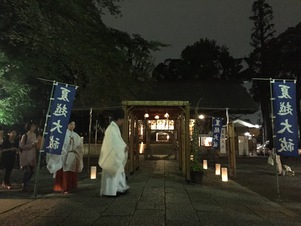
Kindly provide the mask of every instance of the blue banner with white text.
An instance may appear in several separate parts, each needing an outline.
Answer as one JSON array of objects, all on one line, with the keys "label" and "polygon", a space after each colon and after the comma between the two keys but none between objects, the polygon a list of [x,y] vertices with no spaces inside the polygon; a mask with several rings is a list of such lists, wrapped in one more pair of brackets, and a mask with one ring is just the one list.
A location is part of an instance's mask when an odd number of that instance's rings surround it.
[{"label": "blue banner with white text", "polygon": [[271,81],[273,88],[273,94],[274,104],[273,102],[274,111],[273,109],[275,120],[274,119],[275,136],[275,149],[277,154],[284,156],[298,156],[298,123],[296,105],[296,90],[294,81]]},{"label": "blue banner with white text", "polygon": [[55,83],[54,91],[49,113],[47,127],[45,134],[46,134],[44,141],[44,148],[45,152],[52,154],[60,155],[61,153],[68,124],[69,119],[71,114],[72,107],[75,96],[76,91],[76,87],[65,84],[61,84]]},{"label": "blue banner with white text", "polygon": [[213,133],[212,142],[212,149],[218,149],[219,147],[221,134],[222,128],[222,118],[214,117],[212,119],[212,129]]}]

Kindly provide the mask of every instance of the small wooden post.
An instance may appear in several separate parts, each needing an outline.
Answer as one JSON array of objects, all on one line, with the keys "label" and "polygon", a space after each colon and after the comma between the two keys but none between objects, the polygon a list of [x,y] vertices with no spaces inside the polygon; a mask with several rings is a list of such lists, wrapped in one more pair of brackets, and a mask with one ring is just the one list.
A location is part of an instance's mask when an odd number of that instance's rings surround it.
[{"label": "small wooden post", "polygon": [[229,171],[229,176],[232,177],[236,177],[236,161],[235,144],[235,138],[234,127],[232,122],[229,122],[227,125],[228,132],[227,130],[228,137],[227,142],[228,149],[228,153]]},{"label": "small wooden post", "polygon": [[140,155],[139,144],[139,138],[138,129],[139,125],[138,120],[137,118],[135,121],[135,139],[134,143],[135,147],[135,154],[134,152],[135,156],[134,154],[135,158],[134,160],[135,164],[134,164],[135,166],[135,170],[139,169],[139,159]]},{"label": "small wooden post", "polygon": [[130,141],[129,155],[130,157],[130,172],[131,174],[134,173],[134,160],[135,162],[134,157],[134,133],[135,135],[134,122],[135,122],[134,117],[133,115],[130,115],[131,130]]},{"label": "small wooden post", "polygon": [[[127,106],[123,105],[124,115],[124,120],[122,128],[122,136],[124,140],[127,145],[129,144],[129,129],[128,120],[129,122],[128,114],[128,110]],[[127,174],[129,171],[129,163],[127,160],[127,163],[125,167],[125,170]]]},{"label": "small wooden post", "polygon": [[189,124],[190,120],[190,107],[191,106],[187,105],[185,107],[185,159],[186,165],[185,169],[186,171],[186,180],[191,180],[190,175],[190,153],[191,149],[190,144]]}]

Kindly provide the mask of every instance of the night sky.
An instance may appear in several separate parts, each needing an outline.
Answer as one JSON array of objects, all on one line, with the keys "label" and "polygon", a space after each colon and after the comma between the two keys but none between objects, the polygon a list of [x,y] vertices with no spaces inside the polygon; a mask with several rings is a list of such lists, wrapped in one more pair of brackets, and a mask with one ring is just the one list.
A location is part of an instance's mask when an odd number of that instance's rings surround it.
[{"label": "night sky", "polygon": [[[160,63],[167,58],[180,58],[181,51],[188,45],[190,45],[202,38],[207,38],[216,40],[218,45],[226,45],[234,58],[244,57],[252,50],[249,44],[252,24],[248,18],[251,14],[251,7],[254,1],[248,0],[125,0],[120,4],[123,17],[115,19],[113,16],[104,16],[103,19],[108,26],[133,34],[139,34],[144,38],[148,40],[156,40],[171,45],[171,47],[165,48],[162,51],[155,53],[156,63]],[[276,35],[285,31],[288,27],[292,27],[301,22],[301,0],[269,0],[268,3],[273,7],[274,15],[274,22],[276,31]]]}]

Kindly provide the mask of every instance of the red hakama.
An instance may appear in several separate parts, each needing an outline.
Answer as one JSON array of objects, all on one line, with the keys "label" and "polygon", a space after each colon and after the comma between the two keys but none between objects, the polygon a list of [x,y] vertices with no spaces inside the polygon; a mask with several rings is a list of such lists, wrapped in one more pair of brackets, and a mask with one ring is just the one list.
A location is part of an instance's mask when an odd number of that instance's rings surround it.
[{"label": "red hakama", "polygon": [[65,171],[64,173],[63,169],[60,169],[60,170],[56,172],[56,175],[54,183],[54,191],[65,192],[70,192],[77,188],[77,172]]}]

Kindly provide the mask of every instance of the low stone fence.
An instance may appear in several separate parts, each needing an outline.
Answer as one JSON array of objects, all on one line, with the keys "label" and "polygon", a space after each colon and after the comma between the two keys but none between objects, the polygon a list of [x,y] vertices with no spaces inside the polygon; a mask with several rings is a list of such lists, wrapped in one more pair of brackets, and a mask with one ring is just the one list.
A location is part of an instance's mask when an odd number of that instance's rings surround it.
[{"label": "low stone fence", "polygon": [[[99,156],[101,147],[102,144],[96,144],[92,143],[94,144],[90,144],[90,156]],[[88,156],[89,154],[89,144],[84,144],[84,156]]]}]

